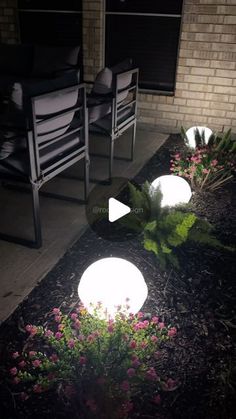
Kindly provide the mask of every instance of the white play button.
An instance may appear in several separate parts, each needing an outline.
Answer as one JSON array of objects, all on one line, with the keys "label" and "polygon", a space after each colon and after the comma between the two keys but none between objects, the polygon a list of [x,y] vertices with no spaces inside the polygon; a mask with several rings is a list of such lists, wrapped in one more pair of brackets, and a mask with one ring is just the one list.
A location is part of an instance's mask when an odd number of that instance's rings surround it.
[{"label": "white play button", "polygon": [[109,216],[108,218],[110,222],[113,222],[130,213],[131,209],[126,205],[122,203],[114,198],[109,198],[109,209],[108,207],[109,212]]}]

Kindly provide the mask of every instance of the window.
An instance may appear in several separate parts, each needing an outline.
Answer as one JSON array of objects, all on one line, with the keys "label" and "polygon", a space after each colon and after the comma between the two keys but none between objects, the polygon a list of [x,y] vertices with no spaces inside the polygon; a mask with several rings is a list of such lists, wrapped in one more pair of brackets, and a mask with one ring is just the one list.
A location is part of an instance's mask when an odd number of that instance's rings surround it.
[{"label": "window", "polygon": [[178,49],[181,18],[182,0],[106,0],[106,22],[105,45],[105,61],[107,66],[111,66],[120,61],[129,57],[133,58],[134,65],[140,67],[140,88],[148,90],[155,90],[167,92],[174,92],[176,65]]},{"label": "window", "polygon": [[82,45],[82,0],[18,0],[19,14],[19,20],[21,40],[22,43],[34,43],[48,45],[65,45],[69,46],[78,45]]}]

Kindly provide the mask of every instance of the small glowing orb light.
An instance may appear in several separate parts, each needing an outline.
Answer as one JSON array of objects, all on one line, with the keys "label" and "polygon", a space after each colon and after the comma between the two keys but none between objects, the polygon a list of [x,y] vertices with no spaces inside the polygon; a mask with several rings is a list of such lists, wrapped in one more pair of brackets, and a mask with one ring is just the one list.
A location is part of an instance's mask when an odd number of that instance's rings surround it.
[{"label": "small glowing orb light", "polygon": [[186,142],[188,146],[192,148],[196,148],[196,144],[195,137],[196,130],[198,130],[201,136],[202,136],[204,132],[205,139],[205,143],[208,144],[209,139],[213,132],[212,131],[212,130],[207,127],[198,126],[194,126],[194,127],[189,128],[186,132],[187,139]]},{"label": "small glowing orb light", "polygon": [[179,176],[171,175],[165,175],[157,178],[152,182],[150,192],[152,195],[152,190],[159,188],[163,196],[161,203],[161,207],[170,206],[170,207],[175,206],[181,204],[185,204],[189,202],[192,194],[191,189],[187,181]]},{"label": "small glowing orb light", "polygon": [[89,266],[82,275],[78,288],[78,293],[82,302],[91,315],[94,311],[94,307],[101,303],[102,309],[102,315],[99,311],[99,316],[102,317],[114,318],[117,311],[118,306],[124,306],[128,305],[127,313],[137,313],[143,305],[148,295],[148,290],[144,279],[138,268],[130,262],[120,258],[110,257],[108,258],[100,259]]}]

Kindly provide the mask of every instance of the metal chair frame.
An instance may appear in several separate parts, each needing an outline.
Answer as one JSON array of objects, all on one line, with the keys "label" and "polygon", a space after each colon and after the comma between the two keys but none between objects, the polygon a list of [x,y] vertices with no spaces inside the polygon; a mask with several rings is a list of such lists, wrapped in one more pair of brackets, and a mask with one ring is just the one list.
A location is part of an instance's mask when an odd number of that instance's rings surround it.
[{"label": "metal chair frame", "polygon": [[[114,159],[133,161],[134,156],[136,136],[137,114],[138,79],[139,73],[139,68],[134,68],[130,70],[120,72],[114,75],[113,84],[113,90],[112,94],[95,95],[96,100],[100,97],[100,104],[111,103],[111,122],[109,130],[103,129],[95,122],[91,122],[91,126],[98,127],[103,133],[109,137],[109,154],[95,153],[90,153],[90,156],[103,157],[109,158],[109,181],[111,181],[113,169],[113,163]],[[132,127],[131,148],[130,157],[120,157],[114,155],[114,148],[115,142],[129,127]],[[118,89],[119,76],[128,75],[132,73],[132,81],[129,87],[122,89]],[[133,112],[128,118],[121,122],[119,122],[119,115],[122,111],[131,106],[133,106]],[[118,102],[118,95],[123,92],[132,93],[132,98],[130,101],[126,102],[121,101],[121,103]]]},{"label": "metal chair frame", "polygon": [[[44,184],[80,160],[84,158],[84,200],[74,198],[46,192],[40,192],[44,196],[80,203],[85,203],[88,195],[89,181],[89,162],[88,139],[88,117],[86,103],[86,89],[85,84],[76,84],[65,88],[31,97],[29,101],[28,109],[26,109],[26,127],[25,136],[27,140],[27,148],[29,159],[30,172],[28,177],[22,178],[16,170],[16,175],[6,175],[0,172],[0,179],[4,181],[29,184],[32,198],[33,217],[34,225],[34,241],[14,236],[0,233],[0,239],[12,242],[29,247],[38,248],[42,247],[42,237],[39,198],[39,192],[41,188]],[[36,115],[35,106],[37,99],[46,97],[53,93],[58,93],[62,94],[70,91],[73,89],[78,89],[78,101],[74,106],[47,116]],[[62,115],[65,115],[71,112],[78,112],[81,118],[76,118],[77,122],[77,126],[70,128],[63,134],[44,143],[40,144],[40,139],[37,133],[37,127],[47,121],[51,121]],[[82,140],[78,148],[73,147],[73,149],[65,152],[60,159],[45,163],[42,165],[40,161],[39,151],[49,144],[54,143],[71,135],[80,133]],[[27,188],[14,185],[9,188],[26,191]],[[4,159],[0,162],[4,164]]]}]

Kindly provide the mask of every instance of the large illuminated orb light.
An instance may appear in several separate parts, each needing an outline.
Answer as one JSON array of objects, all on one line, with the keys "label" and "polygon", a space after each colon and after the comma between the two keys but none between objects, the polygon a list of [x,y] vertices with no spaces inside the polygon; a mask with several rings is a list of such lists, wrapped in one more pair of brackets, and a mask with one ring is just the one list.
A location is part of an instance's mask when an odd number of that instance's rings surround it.
[{"label": "large illuminated orb light", "polygon": [[188,146],[192,148],[196,148],[195,134],[196,130],[198,130],[201,136],[204,132],[205,139],[205,143],[208,144],[209,139],[212,134],[213,134],[212,130],[207,127],[197,126],[196,126],[189,128],[186,132],[187,141],[186,141]]},{"label": "large illuminated orb light", "polygon": [[94,307],[101,303],[102,307],[102,313],[98,315],[104,318],[114,318],[117,311],[118,306],[124,306],[128,305],[127,313],[137,313],[143,305],[148,295],[148,290],[144,279],[138,268],[130,262],[120,258],[111,257],[98,260],[89,266],[82,275],[78,288],[78,293],[82,302],[91,315],[94,313]]},{"label": "large illuminated orb light", "polygon": [[187,181],[179,176],[173,175],[165,175],[157,178],[151,183],[150,193],[152,194],[155,189],[159,188],[163,196],[161,203],[161,207],[170,206],[170,207],[182,204],[186,204],[190,201],[192,194],[191,189]]}]

